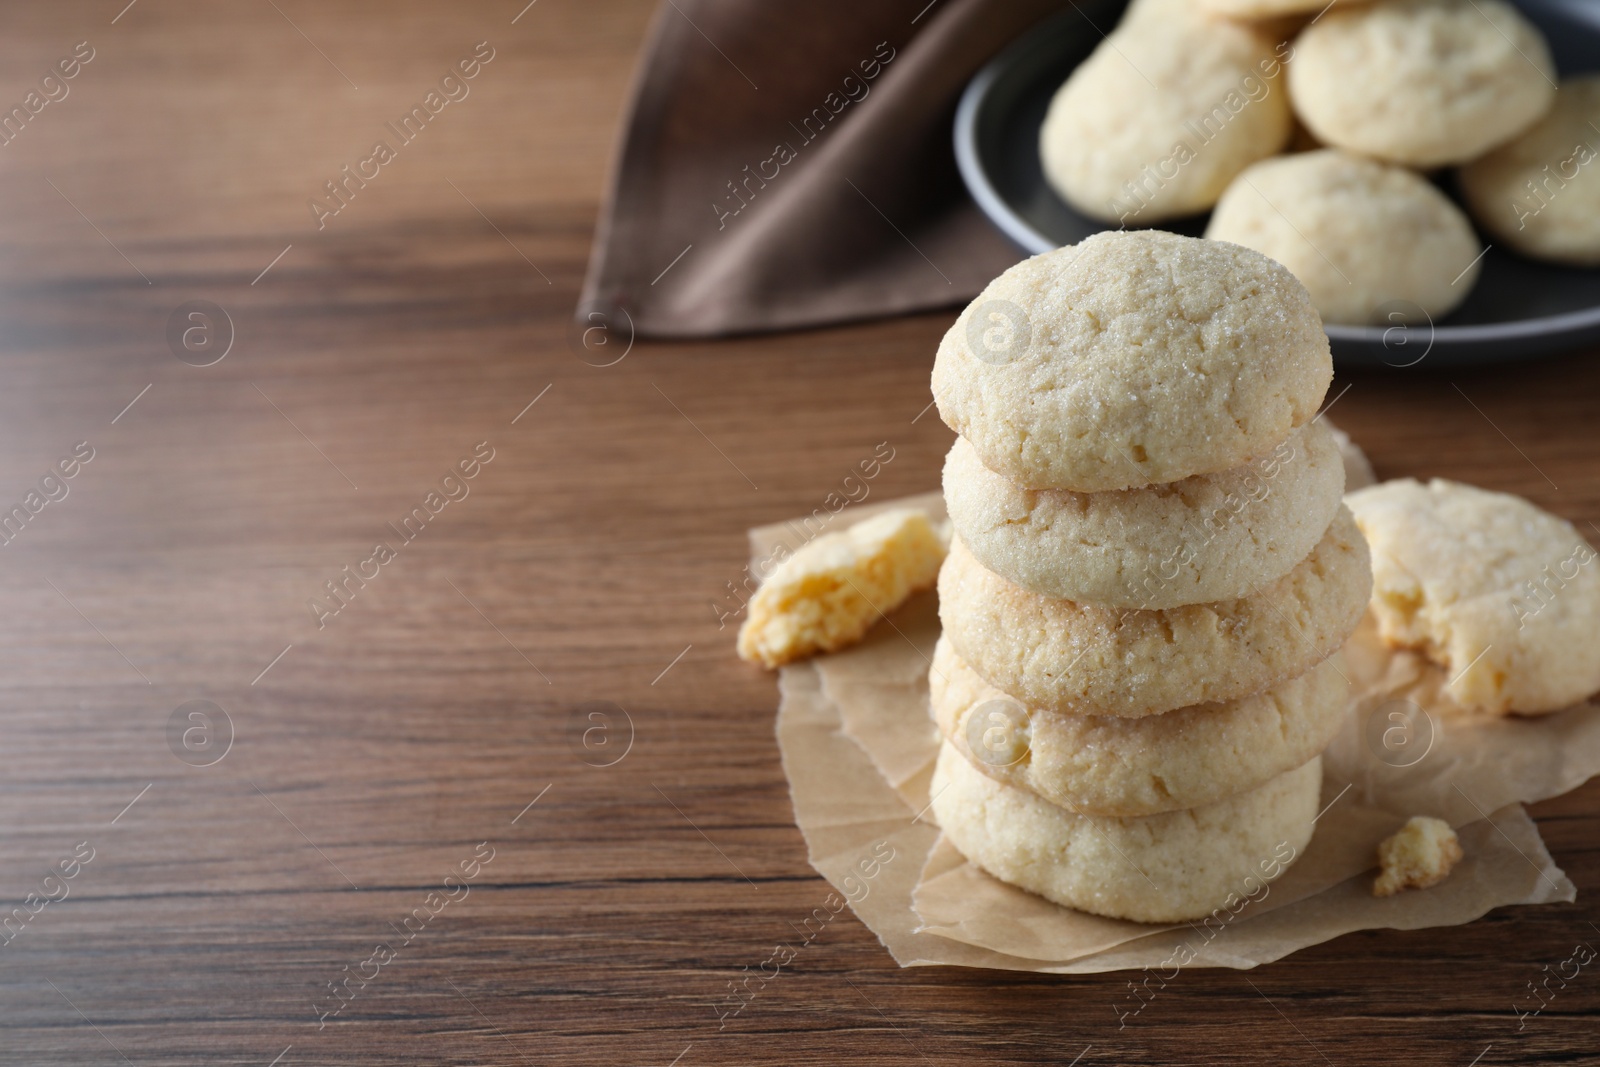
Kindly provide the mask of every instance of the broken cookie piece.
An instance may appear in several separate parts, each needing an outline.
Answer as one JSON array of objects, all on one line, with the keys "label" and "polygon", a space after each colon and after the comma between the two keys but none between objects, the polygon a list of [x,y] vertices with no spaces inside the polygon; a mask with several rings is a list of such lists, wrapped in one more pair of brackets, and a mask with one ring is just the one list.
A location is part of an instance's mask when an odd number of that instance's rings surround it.
[{"label": "broken cookie piece", "polygon": [[923,511],[897,508],[863,521],[844,531],[816,538],[777,566],[750,600],[749,615],[739,631],[737,648],[740,657],[773,668],[822,652],[835,651],[858,641],[878,618],[903,604],[912,594],[934,585],[946,547]]},{"label": "broken cookie piece", "polygon": [[1374,585],[1371,609],[1386,645],[1419,652],[1444,669],[1447,695],[1461,708],[1494,714],[1551,712],[1571,707],[1600,688],[1600,569],[1595,551],[1573,525],[1518,497],[1439,479],[1426,483],[1401,478],[1352,493],[1345,500],[1371,547]]},{"label": "broken cookie piece", "polygon": [[1373,896],[1387,897],[1407,888],[1428,888],[1444,880],[1463,855],[1457,834],[1444,820],[1426,816],[1412,816],[1401,829],[1380,843],[1377,850],[1381,871],[1373,886]]}]

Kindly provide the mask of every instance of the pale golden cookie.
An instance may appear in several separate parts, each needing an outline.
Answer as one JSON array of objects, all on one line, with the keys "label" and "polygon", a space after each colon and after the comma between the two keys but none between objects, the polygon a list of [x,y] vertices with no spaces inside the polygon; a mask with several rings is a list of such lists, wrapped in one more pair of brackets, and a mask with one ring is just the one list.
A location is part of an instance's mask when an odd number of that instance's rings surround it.
[{"label": "pale golden cookie", "polygon": [[1600,266],[1600,74],[1563,80],[1553,109],[1525,134],[1461,168],[1458,184],[1477,221],[1501,242],[1529,256],[1577,266]]},{"label": "pale golden cookie", "polygon": [[1538,713],[1563,710],[1600,689],[1600,566],[1594,550],[1574,526],[1518,497],[1439,479],[1425,484],[1402,478],[1350,494],[1347,501],[1372,548],[1374,587],[1371,605],[1382,638],[1392,646],[1415,649],[1440,665],[1448,676],[1447,694],[1461,707],[1495,713]]},{"label": "pale golden cookie", "polygon": [[1319,755],[1345,722],[1348,686],[1337,655],[1303,675],[1261,693],[1220,704],[1201,705],[1137,719],[1072,715],[1030,709],[987,683],[961,659],[947,639],[940,638],[929,674],[931,708],[942,733],[973,765],[992,778],[1089,815],[1139,816],[1200,806],[1250,789]]},{"label": "pale golden cookie", "polygon": [[1344,466],[1334,436],[1318,424],[1299,429],[1269,452],[1241,466],[1164,485],[1088,494],[1061,490],[1027,490],[986,468],[966,439],[958,437],[945,463],[943,485],[950,517],[964,544],[986,567],[1035,593],[1114,607],[1164,608],[1236,598],[1283,576],[1315,548],[1339,507],[1344,487]]},{"label": "pale golden cookie", "polygon": [[1430,182],[1406,168],[1369,160],[1334,148],[1265,160],[1245,170],[1221,197],[1205,236],[1253,248],[1289,268],[1306,287],[1326,323],[1391,325],[1393,312],[1413,315],[1418,307],[1432,320],[1445,316],[1464,300],[1476,280],[1482,248],[1465,214]]},{"label": "pale golden cookie", "polygon": [[970,765],[949,743],[942,745],[931,785],[932,809],[947,840],[972,862],[1000,880],[1069,907],[1096,914],[1144,922],[1184,922],[1219,912],[1221,922],[1267,894],[1267,886],[1302,852],[1312,836],[1320,794],[1321,757],[1247,792],[1198,808],[1134,818],[1091,817],[1056,806],[1027,791],[997,782]]},{"label": "pale golden cookie", "polygon": [[1194,705],[1238,699],[1305,673],[1340,648],[1358,623],[1369,596],[1371,581],[1366,545],[1347,509],[1342,508],[1312,554],[1286,575],[1245,598],[1155,611],[1110,608],[1033,594],[982,567],[957,536],[939,576],[940,615],[946,635],[962,657],[987,681],[1032,707],[1078,714],[1139,717]]},{"label": "pale golden cookie", "polygon": [[1166,4],[1157,12],[1132,15],[1075,70],[1054,96],[1040,132],[1041,163],[1048,182],[1067,203],[1092,218],[1143,226],[1209,209],[1235,174],[1251,163],[1280,151],[1289,139],[1292,117],[1281,77],[1283,53],[1276,51],[1274,38],[1252,26],[1206,17],[1177,4]]},{"label": "pale golden cookie", "polygon": [[1549,109],[1555,92],[1555,70],[1547,45],[1538,29],[1505,0],[1391,0],[1369,6],[1334,9],[1296,38],[1288,78],[1294,111],[1324,143],[1384,160],[1422,168],[1468,161],[1523,132]]},{"label": "pale golden cookie", "polygon": [[944,544],[922,511],[896,508],[860,522],[846,530],[817,537],[777,565],[749,601],[749,615],[739,630],[737,652],[742,658],[774,667],[821,652],[835,651],[859,640],[882,614],[894,610],[913,593],[932,586],[944,554]]},{"label": "pale golden cookie", "polygon": [[1099,233],[1078,244],[1027,259],[1000,275],[965,309],[939,345],[932,377],[933,392],[942,419],[970,442],[987,467],[1028,488],[1059,488],[1085,492],[1131,488],[1225,470],[1267,453],[1314,415],[1333,374],[1328,341],[1305,289],[1288,270],[1256,252],[1236,246],[1153,231]]}]

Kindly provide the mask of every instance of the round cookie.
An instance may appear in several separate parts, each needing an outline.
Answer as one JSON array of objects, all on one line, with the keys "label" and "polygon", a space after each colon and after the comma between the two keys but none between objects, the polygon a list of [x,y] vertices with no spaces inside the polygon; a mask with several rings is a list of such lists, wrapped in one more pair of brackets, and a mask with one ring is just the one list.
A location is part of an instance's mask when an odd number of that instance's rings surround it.
[{"label": "round cookie", "polygon": [[1271,37],[1247,25],[1203,17],[1169,2],[1157,12],[1134,13],[1077,68],[1055,94],[1040,131],[1041,164],[1048,183],[1070,206],[1097,220],[1144,225],[1200,212],[1212,206],[1232,177],[1249,164],[1282,150],[1291,132],[1291,110],[1279,76],[1283,65]]},{"label": "round cookie", "polygon": [[1086,494],[1062,490],[1027,490],[985,467],[970,444],[958,437],[945,462],[943,486],[950,519],[967,548],[989,569],[1035,593],[1114,607],[1164,608],[1236,598],[1283,576],[1314,549],[1338,510],[1344,487],[1344,466],[1337,443],[1327,429],[1313,423],[1298,430],[1268,454],[1229,470],[1144,488]]},{"label": "round cookie", "polygon": [[965,309],[939,343],[931,386],[942,419],[970,442],[988,468],[1026,487],[1095,492],[1164,483],[1235,467],[1269,451],[1314,415],[1333,374],[1328,340],[1305,288],[1282,265],[1243,247],[1153,231],[1100,232],[1075,245],[1032,257],[1004,271]]},{"label": "round cookie", "polygon": [[1335,9],[1296,38],[1289,73],[1290,97],[1301,120],[1325,143],[1384,160],[1422,168],[1464,162],[1521,133],[1548,110],[1555,92],[1555,70],[1548,47],[1538,29],[1504,0],[1391,0],[1366,7]]},{"label": "round cookie", "polygon": [[997,782],[973,767],[949,743],[942,745],[931,785],[931,807],[946,839],[968,859],[998,879],[1066,906],[1099,915],[1143,922],[1180,922],[1199,919],[1222,908],[1234,914],[1293,862],[1312,838],[1321,788],[1320,756],[1247,792],[1199,808],[1133,818],[1090,817],[1053,805],[1029,792]]},{"label": "round cookie", "polygon": [[1205,232],[1207,237],[1253,248],[1288,267],[1305,286],[1325,323],[1389,325],[1391,312],[1414,313],[1418,306],[1431,318],[1443,317],[1463,301],[1477,278],[1481,247],[1466,216],[1431,183],[1408,169],[1359,157],[1336,148],[1270,159],[1248,168],[1224,193]]},{"label": "round cookie", "polygon": [[1367,547],[1348,510],[1342,508],[1313,553],[1282,578],[1244,598],[1156,611],[1124,610],[1039,596],[983,568],[956,536],[938,579],[940,621],[955,650],[987,681],[1030,707],[1076,714],[1135,718],[1199,704],[1235,700],[1301,675],[1338,650],[1360,620],[1369,597],[1371,582]]},{"label": "round cookie", "polygon": [[1346,719],[1348,686],[1336,654],[1307,673],[1264,692],[1221,704],[1200,705],[1133,720],[1032,710],[986,683],[942,637],[935,651],[929,675],[931,707],[942,734],[975,767],[996,780],[1034,793],[1049,801],[1089,815],[1138,816],[1201,806],[1251,789],[1314,758],[1327,746]]},{"label": "round cookie", "polygon": [[1564,709],[1600,690],[1600,566],[1594,551],[1574,526],[1518,497],[1439,479],[1424,485],[1410,478],[1387,482],[1351,494],[1347,501],[1372,548],[1374,585],[1371,607],[1383,639],[1392,646],[1414,649],[1440,665],[1449,679],[1445,692],[1461,707],[1493,713],[1540,713]]},{"label": "round cookie", "polygon": [[1552,111],[1523,135],[1460,169],[1459,186],[1476,220],[1498,240],[1529,256],[1577,266],[1600,266],[1600,74],[1563,80]]}]

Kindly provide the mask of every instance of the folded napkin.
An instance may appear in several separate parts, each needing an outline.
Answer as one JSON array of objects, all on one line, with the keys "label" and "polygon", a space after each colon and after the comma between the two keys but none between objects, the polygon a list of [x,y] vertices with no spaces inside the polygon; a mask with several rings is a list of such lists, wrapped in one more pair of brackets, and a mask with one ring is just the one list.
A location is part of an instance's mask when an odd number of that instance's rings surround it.
[{"label": "folded napkin", "polygon": [[951,123],[959,97],[976,70],[1028,27],[1065,6],[1061,0],[664,0],[648,33],[577,316],[624,310],[640,336],[691,337],[785,329],[930,309],[966,301],[1022,255],[991,227],[967,196],[954,164]]}]

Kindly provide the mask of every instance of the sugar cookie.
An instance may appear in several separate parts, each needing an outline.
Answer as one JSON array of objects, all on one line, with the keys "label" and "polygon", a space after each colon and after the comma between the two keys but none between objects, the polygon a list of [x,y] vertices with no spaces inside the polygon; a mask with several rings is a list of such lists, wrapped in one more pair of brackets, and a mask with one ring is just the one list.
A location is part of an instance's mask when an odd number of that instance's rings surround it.
[{"label": "sugar cookie", "polygon": [[1305,674],[1263,692],[1221,704],[1201,705],[1137,719],[1072,715],[1031,709],[986,683],[941,637],[929,673],[931,708],[942,733],[974,766],[996,780],[1031,791],[1049,801],[1090,815],[1139,816],[1200,806],[1249,790],[1317,756],[1345,722],[1348,684],[1336,655]]},{"label": "sugar cookie", "polygon": [[1485,156],[1462,167],[1458,184],[1477,221],[1501,242],[1527,255],[1577,266],[1600,266],[1600,74],[1563,80],[1553,109],[1529,131]]},{"label": "sugar cookie", "polygon": [[1090,817],[1058,807],[1022,789],[997,782],[970,765],[952,745],[943,744],[931,785],[932,809],[946,838],[968,859],[998,879],[1069,907],[1100,915],[1144,922],[1184,922],[1219,913],[1222,922],[1266,894],[1266,886],[1293,862],[1312,837],[1320,794],[1320,756],[1247,792],[1198,808],[1133,818]]},{"label": "sugar cookie", "polygon": [[966,308],[939,344],[931,384],[941,419],[970,441],[987,467],[1026,487],[1096,491],[1131,488],[1225,470],[1269,452],[1294,429],[1312,419],[1332,376],[1331,354],[1320,319],[1304,288],[1286,268],[1244,247],[1153,231],[1099,233],[1076,245],[1035,256],[1003,272]]},{"label": "sugar cookie", "polygon": [[1287,267],[1306,287],[1325,323],[1389,325],[1392,312],[1414,315],[1418,307],[1432,320],[1446,315],[1463,301],[1476,280],[1482,248],[1466,216],[1432,184],[1408,169],[1359,157],[1334,148],[1269,159],[1246,169],[1224,193],[1208,225],[1205,236],[1253,248]]},{"label": "sugar cookie", "polygon": [[1538,29],[1505,0],[1390,0],[1369,6],[1335,9],[1297,37],[1287,79],[1296,113],[1322,142],[1397,163],[1424,168],[1467,161],[1523,132],[1549,109],[1555,92],[1555,69],[1546,43]]},{"label": "sugar cookie", "polygon": [[1234,175],[1249,164],[1280,151],[1290,137],[1291,113],[1281,79],[1282,59],[1269,35],[1243,24],[1208,18],[1168,4],[1159,15],[1131,16],[1075,70],[1054,96],[1040,132],[1041,163],[1048,183],[1075,209],[1096,219],[1144,225],[1209,209]]},{"label": "sugar cookie", "polygon": [[1156,611],[1123,610],[1039,596],[983,568],[956,536],[939,577],[940,618],[957,652],[987,681],[1031,707],[1081,714],[1139,717],[1197,704],[1234,700],[1302,674],[1340,648],[1361,618],[1372,586],[1366,545],[1347,509],[1342,508],[1313,553],[1282,578],[1244,598]]},{"label": "sugar cookie", "polygon": [[945,462],[943,486],[951,521],[968,549],[988,568],[1034,593],[1114,607],[1164,608],[1236,598],[1283,576],[1314,549],[1338,510],[1344,487],[1344,466],[1334,436],[1318,424],[1300,428],[1266,455],[1229,470],[1144,488],[1086,494],[1062,490],[1027,490],[988,469],[964,438],[957,438]]},{"label": "sugar cookie", "polygon": [[1572,525],[1518,497],[1439,479],[1425,484],[1402,478],[1353,493],[1346,499],[1372,550],[1374,589],[1371,606],[1382,638],[1391,646],[1416,649],[1441,666],[1450,679],[1445,691],[1461,707],[1495,713],[1539,713],[1565,709],[1600,689],[1600,567],[1594,550]]}]

